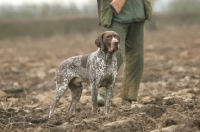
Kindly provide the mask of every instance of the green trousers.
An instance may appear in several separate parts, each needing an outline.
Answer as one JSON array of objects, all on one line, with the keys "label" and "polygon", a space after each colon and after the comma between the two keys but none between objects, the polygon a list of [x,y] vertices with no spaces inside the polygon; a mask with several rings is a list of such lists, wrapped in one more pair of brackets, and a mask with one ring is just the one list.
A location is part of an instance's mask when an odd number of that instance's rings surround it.
[{"label": "green trousers", "polygon": [[[107,29],[110,30],[115,31],[119,34],[120,38],[120,49],[117,53],[117,65],[118,71],[123,62],[123,64],[124,64],[121,93],[121,98],[125,100],[134,101],[136,101],[138,96],[139,87],[142,76],[143,71],[144,57],[143,47],[144,43],[144,27],[145,21],[141,21],[143,22],[135,22],[127,24],[115,22],[112,22],[111,26]],[[99,91],[100,94],[105,95],[105,88],[100,88]]]}]

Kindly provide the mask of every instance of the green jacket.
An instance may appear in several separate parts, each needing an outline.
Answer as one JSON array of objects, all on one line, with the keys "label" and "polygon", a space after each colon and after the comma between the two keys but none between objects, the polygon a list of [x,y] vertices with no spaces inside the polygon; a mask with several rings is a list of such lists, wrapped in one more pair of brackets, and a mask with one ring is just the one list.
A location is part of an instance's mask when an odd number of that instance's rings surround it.
[{"label": "green jacket", "polygon": [[125,23],[131,23],[137,21],[144,21],[145,19],[144,9],[143,0],[126,0],[126,2],[122,10],[119,15],[118,15],[114,13],[113,16],[113,20],[118,22]]},{"label": "green jacket", "polygon": [[111,24],[112,19],[114,21],[116,21],[122,23],[130,23],[140,21],[144,21],[145,19],[145,12],[144,5],[146,5],[142,2],[145,0],[126,0],[126,2],[122,10],[119,15],[115,14],[110,6],[110,4],[112,0],[99,0],[100,7],[99,5],[98,7],[100,8],[99,12],[100,18],[100,22],[103,28],[104,27],[109,27]]}]

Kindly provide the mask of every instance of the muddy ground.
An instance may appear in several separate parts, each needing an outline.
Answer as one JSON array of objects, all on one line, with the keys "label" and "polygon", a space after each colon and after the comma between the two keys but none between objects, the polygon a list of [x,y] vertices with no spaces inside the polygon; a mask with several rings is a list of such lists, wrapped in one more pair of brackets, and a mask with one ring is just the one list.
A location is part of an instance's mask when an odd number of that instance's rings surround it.
[{"label": "muddy ground", "polygon": [[50,105],[55,95],[54,73],[57,66],[65,59],[71,56],[90,53],[96,49],[94,41],[100,32],[94,32],[87,34],[77,34],[62,36],[60,35],[47,38],[36,38],[26,37],[4,40],[0,40],[0,131],[6,132],[13,131],[17,132],[24,131],[22,132],[31,131],[35,132],[52,131],[106,131],[116,131],[150,132],[148,131],[156,132],[160,131],[167,132],[196,132],[200,131],[200,63],[200,31],[200,26],[194,25],[189,27],[185,26],[179,27],[166,27],[159,30],[150,31],[146,31],[145,40],[145,67],[140,89],[138,103],[133,103],[131,106],[123,104],[120,98],[119,93],[122,77],[122,68],[118,75],[116,85],[109,115],[105,116],[103,113],[103,107],[100,107],[98,115],[94,115],[91,111],[90,91],[88,85],[84,84],[85,87],[80,101],[77,106],[76,113],[73,117],[67,118],[67,107],[71,98],[68,90],[58,104],[56,110],[55,118],[48,119],[48,114]]}]

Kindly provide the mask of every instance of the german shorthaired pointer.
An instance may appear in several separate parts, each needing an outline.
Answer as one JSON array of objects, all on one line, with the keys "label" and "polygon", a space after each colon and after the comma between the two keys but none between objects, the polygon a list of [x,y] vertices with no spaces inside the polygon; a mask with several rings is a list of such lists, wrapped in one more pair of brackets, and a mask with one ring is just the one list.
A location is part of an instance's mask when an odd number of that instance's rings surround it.
[{"label": "german shorthaired pointer", "polygon": [[112,31],[106,31],[99,35],[97,39],[95,41],[96,46],[99,47],[98,50],[88,55],[81,55],[69,58],[62,62],[60,66],[58,67],[56,72],[55,77],[57,92],[55,99],[51,106],[49,115],[49,119],[54,113],[54,109],[56,104],[64,93],[68,88],[71,90],[72,96],[72,100],[70,105],[68,109],[68,113],[70,117],[71,116],[75,113],[75,107],[81,96],[83,87],[82,86],[82,82],[89,82],[91,86],[92,104],[92,111],[97,114],[98,108],[97,98],[98,92],[98,88],[101,87],[106,87],[106,94],[105,109],[104,114],[108,114],[109,107],[110,101],[112,94],[113,87],[117,73],[117,64],[116,53],[119,48],[119,44],[120,40],[119,36],[116,32]]}]

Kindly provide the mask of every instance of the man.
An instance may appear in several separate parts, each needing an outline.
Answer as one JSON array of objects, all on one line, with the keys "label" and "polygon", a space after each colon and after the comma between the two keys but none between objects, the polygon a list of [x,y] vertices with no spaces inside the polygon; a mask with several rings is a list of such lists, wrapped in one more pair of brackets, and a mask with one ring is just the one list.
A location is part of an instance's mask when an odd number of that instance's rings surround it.
[{"label": "man", "polygon": [[[118,71],[123,62],[124,64],[123,75],[121,93],[121,97],[125,102],[132,103],[132,101],[137,101],[138,94],[140,82],[142,77],[143,69],[144,57],[143,53],[144,37],[144,25],[146,19],[150,20],[151,16],[151,8],[148,1],[144,0],[97,0],[98,4],[99,18],[99,24],[103,27],[107,28],[109,30],[115,31],[119,34],[120,38],[120,49],[122,50],[117,53],[117,65]],[[98,98],[98,104],[103,106],[104,102],[105,88],[100,88]]]}]

